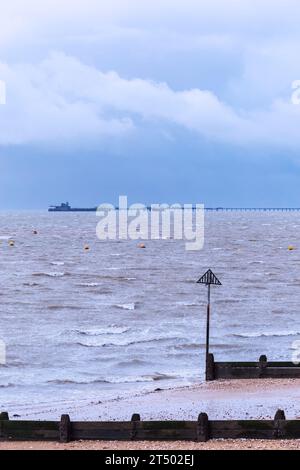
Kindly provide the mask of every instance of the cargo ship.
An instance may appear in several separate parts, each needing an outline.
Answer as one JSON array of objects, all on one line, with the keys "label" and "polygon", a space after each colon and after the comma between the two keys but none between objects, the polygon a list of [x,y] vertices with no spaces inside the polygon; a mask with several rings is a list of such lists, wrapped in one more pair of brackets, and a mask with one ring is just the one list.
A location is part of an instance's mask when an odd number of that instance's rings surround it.
[{"label": "cargo ship", "polygon": [[59,205],[51,205],[48,210],[50,212],[95,212],[97,211],[97,207],[87,208],[74,208],[70,206],[69,202],[65,202],[67,203],[62,203]]}]

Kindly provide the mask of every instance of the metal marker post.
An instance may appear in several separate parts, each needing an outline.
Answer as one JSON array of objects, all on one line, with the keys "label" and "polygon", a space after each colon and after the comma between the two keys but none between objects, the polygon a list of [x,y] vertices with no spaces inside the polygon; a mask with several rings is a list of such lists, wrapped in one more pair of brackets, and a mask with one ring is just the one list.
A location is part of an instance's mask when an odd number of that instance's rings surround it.
[{"label": "metal marker post", "polygon": [[211,295],[210,289],[211,285],[218,285],[218,286],[222,285],[218,278],[217,278],[213,272],[210,269],[196,282],[207,285],[208,289],[207,313],[206,330],[206,371],[207,373],[207,368],[209,353],[210,321],[210,293]]},{"label": "metal marker post", "polygon": [[207,310],[207,316],[206,333],[206,359],[207,359],[209,352],[209,336],[210,318],[210,284],[208,284],[208,293]]}]

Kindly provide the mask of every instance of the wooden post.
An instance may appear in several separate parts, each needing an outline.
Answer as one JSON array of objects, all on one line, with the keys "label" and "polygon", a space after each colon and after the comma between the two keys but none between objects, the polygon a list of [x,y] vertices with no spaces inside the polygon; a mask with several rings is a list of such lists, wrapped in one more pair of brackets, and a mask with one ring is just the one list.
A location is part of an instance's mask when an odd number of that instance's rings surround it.
[{"label": "wooden post", "polygon": [[285,437],[285,421],[286,419],[284,411],[279,409],[276,413],[274,419],[274,430],[273,434],[274,438],[281,439]]},{"label": "wooden post", "polygon": [[60,440],[61,443],[67,443],[71,441],[71,423],[70,418],[68,414],[64,414],[66,415],[62,415],[61,418],[59,426],[59,430]]},{"label": "wooden post", "polygon": [[138,424],[140,421],[140,415],[138,414],[133,414],[131,419],[132,425],[131,433],[130,434],[130,439],[133,440],[136,438],[138,431]]},{"label": "wooden post", "polygon": [[209,353],[206,357],[206,381],[211,381],[215,380],[215,372],[214,359],[214,355],[211,353]]},{"label": "wooden post", "polygon": [[210,439],[209,432],[209,424],[208,415],[205,413],[200,413],[198,417],[197,426],[197,441],[200,442],[206,442]]},{"label": "wooden post", "polygon": [[3,429],[3,425],[4,425],[3,421],[9,421],[9,416],[8,412],[1,412],[0,415],[0,437],[2,440],[4,436]]},{"label": "wooden post", "polygon": [[263,378],[265,374],[264,375],[265,370],[267,367],[267,356],[265,355],[261,355],[259,359],[259,370],[258,374],[259,378]]}]

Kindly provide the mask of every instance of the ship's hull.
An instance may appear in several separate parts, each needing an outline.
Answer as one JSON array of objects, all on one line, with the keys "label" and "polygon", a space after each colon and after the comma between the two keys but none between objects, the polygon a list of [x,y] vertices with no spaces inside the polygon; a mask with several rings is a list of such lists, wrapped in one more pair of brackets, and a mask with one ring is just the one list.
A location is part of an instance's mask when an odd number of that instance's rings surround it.
[{"label": "ship's hull", "polygon": [[87,212],[96,212],[97,210],[96,206],[95,208],[72,208],[68,209],[54,208],[49,208],[48,211],[51,212]]}]

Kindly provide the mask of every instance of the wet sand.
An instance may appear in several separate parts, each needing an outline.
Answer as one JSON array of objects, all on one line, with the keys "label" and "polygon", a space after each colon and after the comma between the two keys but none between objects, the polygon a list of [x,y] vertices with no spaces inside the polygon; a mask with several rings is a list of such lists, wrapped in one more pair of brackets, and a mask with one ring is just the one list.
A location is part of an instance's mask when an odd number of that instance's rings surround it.
[{"label": "wet sand", "polygon": [[196,420],[200,412],[206,412],[210,419],[273,419],[277,409],[283,409],[289,419],[300,418],[300,379],[265,379],[263,380],[237,380],[208,382],[195,386],[183,388],[163,390],[122,398],[115,397],[110,400],[101,400],[101,395],[98,402],[83,401],[77,402],[70,397],[68,401],[61,402],[44,403],[40,405],[25,404],[13,407],[2,405],[2,411],[8,411],[12,419],[59,420],[61,415],[66,413],[70,415],[71,420],[130,420],[133,413],[139,413],[143,420]]}]

